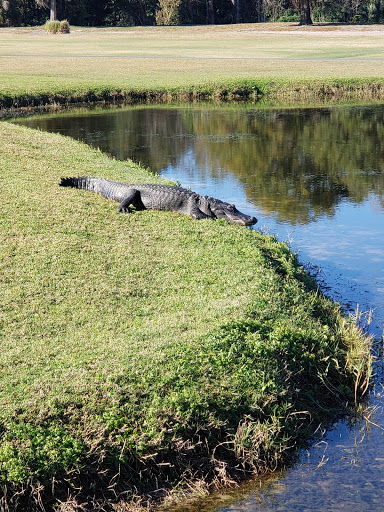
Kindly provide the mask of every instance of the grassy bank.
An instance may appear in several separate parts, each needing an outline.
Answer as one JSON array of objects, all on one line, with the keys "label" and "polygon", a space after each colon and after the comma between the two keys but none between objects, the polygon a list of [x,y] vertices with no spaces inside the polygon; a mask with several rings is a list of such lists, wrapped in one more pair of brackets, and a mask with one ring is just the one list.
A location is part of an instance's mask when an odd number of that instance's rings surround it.
[{"label": "grassy bank", "polygon": [[228,478],[271,470],[287,462],[317,428],[357,399],[365,389],[370,369],[369,341],[339,311],[338,306],[321,297],[285,245],[252,230],[213,221],[196,221],[184,215],[151,211],[119,216],[116,205],[94,194],[57,187],[62,176],[91,174],[125,181],[146,182],[159,180],[132,164],[116,161],[79,143],[63,137],[2,123],[0,127],[2,181],[0,225],[1,350],[0,355],[0,479],[3,489],[2,506],[18,510],[58,509],[108,510],[117,502],[121,511],[134,496],[149,496],[156,501],[165,490],[183,491],[185,482],[225,483]]},{"label": "grassy bank", "polygon": [[211,27],[152,27],[121,29],[98,29],[72,28],[71,34],[59,35],[48,34],[42,29],[0,29],[0,107],[29,106],[51,103],[94,101],[200,99],[214,98],[225,99],[256,99],[262,96],[299,99],[332,98],[383,99],[384,69],[382,58],[384,50],[383,26],[328,26],[300,27],[290,24],[247,24]]}]

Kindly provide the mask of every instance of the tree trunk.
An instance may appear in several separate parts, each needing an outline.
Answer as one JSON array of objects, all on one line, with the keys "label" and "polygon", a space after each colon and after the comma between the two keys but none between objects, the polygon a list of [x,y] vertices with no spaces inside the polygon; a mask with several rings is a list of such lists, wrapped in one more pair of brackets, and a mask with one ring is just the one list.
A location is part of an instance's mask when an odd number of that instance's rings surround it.
[{"label": "tree trunk", "polygon": [[207,19],[208,23],[212,25],[215,24],[213,0],[206,0],[207,10]]},{"label": "tree trunk", "polygon": [[263,0],[256,0],[257,12],[257,22],[265,22],[264,1],[263,3]]},{"label": "tree trunk", "polygon": [[312,25],[313,23],[311,18],[310,7],[310,0],[300,0],[299,7],[300,5],[300,25]]},{"label": "tree trunk", "polygon": [[240,0],[231,0],[233,5],[234,11],[234,18],[235,23],[240,23]]},{"label": "tree trunk", "polygon": [[57,20],[57,1],[55,0],[50,0],[50,21],[54,21]]}]

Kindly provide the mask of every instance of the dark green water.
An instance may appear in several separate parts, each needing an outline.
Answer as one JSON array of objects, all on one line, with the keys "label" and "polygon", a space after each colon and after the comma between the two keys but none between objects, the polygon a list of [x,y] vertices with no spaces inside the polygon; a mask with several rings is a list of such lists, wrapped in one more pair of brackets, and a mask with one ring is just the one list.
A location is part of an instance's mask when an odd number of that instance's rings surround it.
[{"label": "dark green water", "polygon": [[[208,194],[236,204],[239,209],[259,218],[256,227],[288,241],[303,263],[315,270],[322,288],[350,312],[372,310],[373,319],[369,327],[381,347],[384,321],[384,106],[293,109],[258,110],[254,108],[170,108],[140,107],[17,120],[28,126],[65,134],[84,141],[120,159],[130,158],[203,194]],[[378,347],[375,386],[370,396],[370,420],[351,425],[339,422],[332,431],[324,432],[321,440],[310,450],[304,453],[296,466],[260,486],[258,481],[235,493],[202,502],[196,510],[224,512],[295,511],[384,511],[384,434],[382,358]]]}]

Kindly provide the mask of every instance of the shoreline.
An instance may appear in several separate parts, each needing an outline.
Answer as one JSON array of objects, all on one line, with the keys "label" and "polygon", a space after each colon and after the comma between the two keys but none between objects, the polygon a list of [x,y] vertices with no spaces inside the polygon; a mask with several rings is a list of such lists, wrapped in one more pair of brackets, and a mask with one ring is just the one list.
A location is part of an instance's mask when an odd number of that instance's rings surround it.
[{"label": "shoreline", "polygon": [[35,95],[24,94],[19,96],[0,95],[0,111],[6,114],[10,111],[25,109],[47,109],[58,110],[64,107],[91,106],[98,103],[107,107],[117,105],[135,105],[139,103],[162,104],[175,102],[186,103],[195,103],[213,101],[220,103],[241,102],[252,102],[256,105],[261,102],[289,103],[293,105],[313,102],[334,104],[346,102],[363,101],[371,102],[384,100],[384,79],[368,79],[344,80],[331,79],[327,80],[302,80],[290,83],[286,81],[256,80],[239,81],[201,86],[196,86],[171,90],[129,90],[105,89],[80,92],[69,91],[64,94],[54,93],[46,93]]}]

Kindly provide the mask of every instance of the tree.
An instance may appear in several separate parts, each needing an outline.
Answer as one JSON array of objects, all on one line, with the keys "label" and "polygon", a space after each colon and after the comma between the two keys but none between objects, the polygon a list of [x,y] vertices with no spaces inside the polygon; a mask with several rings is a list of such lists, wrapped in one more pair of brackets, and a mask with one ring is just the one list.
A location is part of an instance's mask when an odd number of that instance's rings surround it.
[{"label": "tree", "polygon": [[159,8],[156,13],[156,25],[178,25],[180,21],[179,8],[180,8],[181,0],[159,0]]},{"label": "tree", "polygon": [[57,5],[56,0],[50,0],[50,21],[55,21],[57,18]]},{"label": "tree", "polygon": [[207,16],[207,22],[212,25],[215,24],[215,13],[214,9],[213,0],[206,0]]},{"label": "tree", "polygon": [[50,8],[50,21],[54,21],[57,20],[57,0],[36,0],[37,5],[41,6],[45,8]]},{"label": "tree", "polygon": [[300,18],[300,25],[312,25],[313,23],[311,17],[310,0],[300,0],[299,2]]},{"label": "tree", "polygon": [[264,0],[264,10],[268,20],[273,21],[277,21],[284,12],[284,0]]},{"label": "tree", "polygon": [[313,23],[311,17],[311,9],[310,0],[292,0],[292,5],[293,3],[294,8],[298,9],[300,13],[300,25],[312,25]]},{"label": "tree", "polygon": [[240,23],[241,19],[240,10],[240,0],[231,0],[234,10],[234,17],[235,23]]}]

